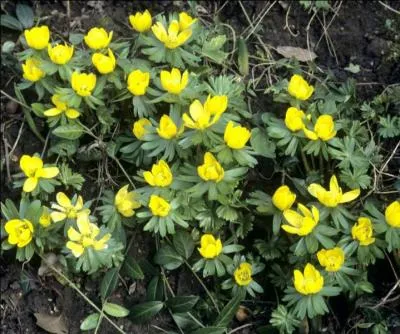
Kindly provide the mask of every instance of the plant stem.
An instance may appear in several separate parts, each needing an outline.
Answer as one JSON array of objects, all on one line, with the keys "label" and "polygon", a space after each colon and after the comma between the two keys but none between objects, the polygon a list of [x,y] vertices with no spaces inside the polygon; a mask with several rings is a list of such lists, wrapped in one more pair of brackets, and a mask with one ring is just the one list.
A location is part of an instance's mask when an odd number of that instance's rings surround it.
[{"label": "plant stem", "polygon": [[103,312],[99,307],[95,304],[67,277],[60,271],[56,269],[53,265],[49,264],[43,256],[39,253],[38,254],[42,259],[42,260],[46,262],[46,265],[58,275],[64,279],[79,295],[101,315],[120,333],[123,334],[128,334],[125,332],[106,315]]},{"label": "plant stem", "polygon": [[301,156],[303,164],[306,170],[306,173],[309,173],[310,172],[310,168],[308,163],[307,158],[305,155],[304,151],[301,148],[300,153],[301,151]]},{"label": "plant stem", "polygon": [[214,306],[218,313],[219,315],[220,311],[219,308],[216,302],[212,296],[210,292],[207,288],[204,283],[194,270],[192,268],[189,263],[185,260],[184,261],[185,265],[186,265],[198,281],[205,291],[212,302]]}]

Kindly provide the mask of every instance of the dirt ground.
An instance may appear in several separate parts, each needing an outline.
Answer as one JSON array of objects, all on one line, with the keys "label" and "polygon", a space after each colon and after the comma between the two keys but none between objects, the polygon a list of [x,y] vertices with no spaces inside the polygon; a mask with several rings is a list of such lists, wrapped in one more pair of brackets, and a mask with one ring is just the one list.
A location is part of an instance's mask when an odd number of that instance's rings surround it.
[{"label": "dirt ground", "polygon": [[[294,46],[305,48],[309,44],[317,55],[316,64],[324,71],[332,71],[340,82],[351,76],[356,79],[358,92],[364,99],[370,99],[389,85],[400,82],[400,61],[392,61],[393,46],[400,41],[400,36],[387,28],[390,22],[400,27],[400,17],[376,1],[342,1],[337,13],[327,12],[325,23],[314,19],[307,33],[307,28],[313,13],[307,13],[297,2],[283,1],[276,1],[262,21],[259,33],[264,43],[274,48],[281,46]],[[61,314],[70,334],[79,333],[80,322],[93,310],[72,289],[64,286],[52,277],[41,277],[36,274],[40,264],[37,259],[23,266],[13,263],[14,253],[10,251],[2,254],[0,267],[1,283],[1,333],[46,333],[36,325],[35,313],[39,313],[57,316]],[[184,1],[70,1],[70,11],[67,10],[67,1],[32,1],[36,14],[47,18],[44,22],[60,33],[67,34],[69,21],[71,30],[84,32],[91,26],[100,25],[114,30],[116,35],[127,34],[126,24],[128,15],[138,10],[149,8],[153,14],[163,11],[180,11],[189,9],[189,5]],[[41,143],[36,142],[27,125],[21,130],[23,116],[20,110],[12,107],[2,95],[1,104],[1,133],[2,137],[1,150],[3,156],[6,144],[13,146],[20,132],[20,139],[8,164],[8,171],[2,169],[0,199],[10,198],[15,199],[18,195],[12,188],[8,175],[18,171],[18,158],[23,152],[29,154],[42,149]],[[218,15],[219,21],[227,23],[234,27],[238,36],[249,25],[241,8],[236,1],[198,1],[200,13],[205,16]],[[128,333],[159,333],[156,326],[169,330],[175,329],[166,311],[146,325],[140,326],[132,324],[127,318],[116,322]],[[128,286],[120,285],[110,301],[122,301],[126,304],[133,304],[143,299],[147,282],[137,282],[136,289],[132,295],[127,294],[127,287],[133,282],[126,282]],[[171,283],[179,290],[193,292],[196,286],[185,272],[180,272],[171,277]],[[242,1],[249,18],[253,18],[273,3],[264,1]],[[147,246],[152,240],[138,234],[134,251],[144,257],[149,253]],[[97,291],[93,288],[94,283],[88,279],[82,279],[80,283],[88,297],[98,303]],[[11,76],[2,65],[1,89],[12,94]],[[357,75],[344,70],[351,63],[361,66]],[[113,329],[104,321],[99,333],[114,333]],[[400,10],[400,1],[386,1],[393,9]],[[249,50],[255,50],[256,38],[250,37],[249,42]],[[388,269],[383,262],[376,267],[376,274]],[[2,36],[2,41],[16,35],[6,30]],[[379,291],[387,291],[386,283],[377,281]],[[249,328],[237,333],[254,333],[253,329]],[[10,0],[7,8],[12,8],[13,4]],[[273,52],[277,60],[281,56]],[[45,125],[39,122],[39,129]],[[326,35],[323,26],[328,30]]]}]

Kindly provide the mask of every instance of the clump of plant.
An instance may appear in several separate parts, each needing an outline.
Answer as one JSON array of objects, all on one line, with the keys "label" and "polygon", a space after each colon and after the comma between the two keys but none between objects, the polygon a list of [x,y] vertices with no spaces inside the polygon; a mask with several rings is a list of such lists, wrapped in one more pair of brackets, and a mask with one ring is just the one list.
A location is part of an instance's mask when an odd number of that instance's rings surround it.
[{"label": "clump of plant", "polygon": [[[82,330],[94,329],[104,317],[122,332],[108,316],[119,317],[130,315],[133,321],[144,321],[166,308],[182,333],[224,333],[240,304],[263,293],[268,282],[258,273],[270,274],[285,306],[280,306],[272,313],[271,323],[283,332],[291,332],[304,320],[328,313],[329,298],[342,293],[351,296],[370,291],[366,275],[367,266],[400,246],[400,201],[384,204],[378,201],[357,202],[363,190],[371,189],[370,160],[378,162],[382,159],[379,149],[363,124],[351,119],[349,100],[341,89],[328,83],[312,86],[298,73],[272,87],[275,101],[288,106],[285,117],[267,112],[261,114],[262,123],[248,111],[243,78],[220,73],[219,65],[228,55],[222,50],[226,37],[207,28],[186,12],[153,16],[147,11],[128,16],[132,30],[128,38],[122,39],[101,27],[92,27],[86,35],[71,33],[68,42],[59,39],[44,25],[25,30],[21,40],[26,49],[16,55],[22,64],[22,80],[15,88],[18,97],[23,99],[22,90],[36,91],[37,97],[28,110],[48,123],[49,149],[46,157],[23,155],[20,160],[21,174],[15,176],[15,186],[23,188],[19,205],[7,200],[2,205],[2,214],[5,219],[2,249],[17,248],[17,260],[28,261],[36,254],[45,261],[49,252],[58,254],[60,267],[52,267],[55,273],[77,289],[73,282],[76,274],[103,275],[99,285],[102,305],[82,323]],[[86,161],[112,161],[124,180],[112,186],[99,179],[100,192],[84,199],[79,192],[84,181],[83,177],[69,168],[68,159],[75,158]],[[120,270],[133,280],[149,279],[147,300],[129,309],[109,302],[108,298],[116,287]],[[262,156],[275,160],[275,173],[280,173],[282,182],[278,187],[248,186],[249,175]],[[178,296],[169,283],[166,272],[179,269],[188,270],[204,289],[205,295]],[[154,239],[155,256],[146,260],[158,265],[146,271],[140,261],[129,256],[129,250],[134,238],[134,231],[143,231]],[[264,232],[254,241],[250,231],[261,227]],[[286,277],[273,274],[277,264]],[[214,284],[207,286],[203,278],[208,278]],[[50,164],[51,156],[57,156],[56,163]]]}]

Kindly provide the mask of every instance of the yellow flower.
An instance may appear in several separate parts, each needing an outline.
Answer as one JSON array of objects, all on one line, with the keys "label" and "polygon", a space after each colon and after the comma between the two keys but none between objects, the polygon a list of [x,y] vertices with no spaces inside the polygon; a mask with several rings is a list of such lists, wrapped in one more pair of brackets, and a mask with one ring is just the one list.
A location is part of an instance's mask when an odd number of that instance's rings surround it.
[{"label": "yellow flower", "polygon": [[46,228],[46,227],[50,226],[51,222],[51,217],[48,208],[44,207],[44,208],[40,217],[39,220],[40,225]]},{"label": "yellow flower", "polygon": [[152,30],[155,36],[159,41],[163,43],[165,47],[170,49],[174,49],[180,46],[186,42],[190,38],[192,34],[192,30],[188,29],[181,31],[180,30],[179,22],[177,20],[173,20],[169,26],[167,32],[164,26],[161,22],[158,22],[152,26]]},{"label": "yellow flower", "polygon": [[56,167],[43,167],[43,161],[39,157],[35,156],[23,155],[20,160],[20,167],[23,172],[27,177],[24,183],[23,188],[23,192],[31,192],[36,189],[40,178],[50,179],[56,177],[59,173],[59,169]]},{"label": "yellow flower", "polygon": [[206,102],[204,104],[204,109],[205,109],[212,115],[221,115],[227,109],[228,103],[228,97],[225,95],[217,95],[213,97],[210,96],[212,95],[208,95]]},{"label": "yellow flower", "polygon": [[152,18],[150,12],[146,9],[143,13],[141,12],[136,12],[135,15],[130,15],[129,18],[130,23],[133,29],[139,32],[144,32],[150,29],[152,24]]},{"label": "yellow flower", "polygon": [[239,266],[234,272],[234,277],[237,284],[241,286],[245,286],[249,285],[252,281],[252,265],[246,262],[242,262]]},{"label": "yellow flower", "polygon": [[174,138],[178,135],[183,132],[183,126],[178,132],[178,129],[176,125],[172,119],[167,115],[163,115],[160,120],[159,127],[157,128],[157,132],[159,135],[161,137],[168,140]]},{"label": "yellow flower", "polygon": [[43,25],[39,27],[34,27],[30,29],[26,29],[24,32],[24,35],[27,43],[29,47],[34,49],[39,50],[46,48],[49,42],[50,36],[50,32],[48,26],[44,25]]},{"label": "yellow flower", "polygon": [[372,223],[370,219],[366,217],[360,217],[357,222],[353,226],[351,231],[353,239],[358,240],[361,246],[367,246],[375,242],[375,238],[373,236],[373,228]]},{"label": "yellow flower", "polygon": [[189,73],[186,69],[182,75],[181,74],[180,70],[176,68],[172,68],[171,72],[163,70],[160,75],[161,83],[162,87],[167,91],[172,94],[178,95],[184,90],[188,83],[189,75]]},{"label": "yellow flower", "polygon": [[314,87],[308,84],[302,77],[302,76],[296,74],[291,77],[288,87],[288,90],[289,94],[296,98],[300,100],[306,100],[310,98],[314,91]]},{"label": "yellow flower", "polygon": [[294,107],[291,107],[287,109],[285,117],[285,124],[288,129],[294,132],[298,131],[304,128],[304,124],[303,120],[305,116],[305,115],[303,111]]},{"label": "yellow flower", "polygon": [[298,270],[294,270],[294,286],[297,292],[304,295],[316,294],[323,288],[324,282],[324,278],[317,269],[311,264],[307,263],[304,270],[304,274]]},{"label": "yellow flower", "polygon": [[326,271],[331,272],[336,272],[341,268],[344,263],[345,259],[345,255],[343,249],[339,247],[335,247],[335,248],[327,250],[328,249],[323,249],[317,252],[317,257],[320,264],[320,265],[324,267]]},{"label": "yellow flower", "polygon": [[22,66],[23,74],[23,78],[29,81],[34,82],[38,81],[39,80],[45,76],[45,72],[40,69],[39,64],[40,66],[40,61],[36,59],[32,58],[28,58]]},{"label": "yellow flower", "polygon": [[147,119],[146,118],[142,118],[135,122],[134,122],[132,131],[134,135],[135,135],[137,139],[141,140],[148,131],[146,129],[147,126],[151,126],[151,122]]},{"label": "yellow flower", "polygon": [[149,207],[153,215],[156,216],[164,217],[168,215],[171,208],[169,203],[163,198],[159,196],[155,195],[150,195]]},{"label": "yellow flower", "polygon": [[20,248],[24,247],[31,242],[33,234],[34,229],[32,224],[29,220],[25,219],[13,219],[8,221],[5,225],[5,230],[8,234],[8,243],[12,245],[16,245]]},{"label": "yellow flower", "polygon": [[239,125],[238,126],[234,126],[234,122],[233,121],[229,121],[225,129],[224,136],[224,140],[225,142],[230,148],[235,149],[242,149],[250,138],[251,136],[251,132],[247,129],[246,128]]},{"label": "yellow flower", "polygon": [[221,252],[223,247],[220,239],[215,239],[213,235],[209,234],[203,234],[200,241],[200,246],[201,246],[198,250],[202,257],[208,259],[212,259],[218,256]]},{"label": "yellow flower", "polygon": [[134,191],[128,192],[128,189],[129,185],[125,185],[118,191],[115,197],[114,203],[117,210],[122,216],[127,217],[132,217],[135,213],[134,209],[138,209],[141,205],[137,200],[137,195]]},{"label": "yellow flower", "polygon": [[74,109],[68,107],[67,103],[66,103],[62,101],[62,97],[60,95],[54,94],[51,99],[53,103],[56,107],[54,108],[49,109],[44,112],[44,116],[51,117],[59,115],[63,113],[70,119],[75,119],[80,116],[80,112]]},{"label": "yellow flower", "polygon": [[272,198],[272,201],[275,206],[276,207],[280,210],[283,211],[291,208],[291,207],[295,201],[296,197],[297,196],[293,193],[292,193],[289,187],[285,185],[283,185],[278,188],[275,192]]},{"label": "yellow flower", "polygon": [[107,74],[113,72],[116,66],[116,60],[114,55],[111,49],[109,47],[108,52],[108,56],[104,55],[101,53],[94,53],[92,57],[92,63],[101,74]]},{"label": "yellow flower", "polygon": [[150,78],[150,74],[147,72],[143,72],[140,70],[134,70],[129,74],[127,82],[128,88],[128,89],[133,95],[138,96],[144,95],[146,92],[147,87],[149,86]]},{"label": "yellow flower", "polygon": [[199,100],[195,100],[190,106],[189,111],[190,116],[186,113],[183,114],[183,120],[186,127],[194,129],[203,130],[209,127],[217,122],[220,118],[222,114],[227,108],[228,99],[226,95],[220,96],[216,96],[212,97],[209,95],[206,101],[203,106]]},{"label": "yellow flower", "polygon": [[400,228],[400,201],[395,200],[397,201],[392,202],[389,206],[388,205],[385,211],[385,217],[387,224],[395,228]]},{"label": "yellow flower", "polygon": [[195,23],[197,20],[197,18],[194,19],[189,15],[185,12],[181,12],[179,15],[179,27],[180,31],[184,31],[185,30]]},{"label": "yellow flower", "polygon": [[96,85],[96,75],[92,73],[87,74],[85,73],[80,73],[76,71],[75,70],[72,74],[71,79],[71,84],[74,91],[79,95],[84,97],[86,96],[90,96]]},{"label": "yellow flower", "polygon": [[111,41],[113,34],[113,32],[107,33],[107,31],[103,28],[99,28],[95,27],[95,28],[90,29],[86,36],[85,35],[84,39],[89,48],[96,50],[108,47],[108,46]]},{"label": "yellow flower", "polygon": [[69,62],[71,59],[73,55],[74,51],[74,46],[68,46],[65,42],[65,45],[58,44],[53,47],[49,43],[48,46],[48,54],[52,62],[59,65],[63,65]]},{"label": "yellow flower", "polygon": [[105,249],[108,247],[107,243],[111,237],[111,234],[107,233],[101,239],[97,240],[100,230],[97,225],[91,223],[89,219],[88,213],[78,216],[77,222],[78,232],[75,228],[71,227],[68,229],[67,233],[69,240],[66,245],[67,248],[71,250],[72,254],[76,257],[80,257],[84,252],[86,248],[91,247],[97,251]]},{"label": "yellow flower", "polygon": [[301,211],[302,215],[295,211],[289,209],[284,211],[283,215],[290,225],[285,224],[280,227],[287,232],[292,234],[296,234],[300,236],[305,236],[311,233],[319,221],[319,210],[314,206],[311,207],[311,211],[305,206],[299,203],[297,208]]},{"label": "yellow flower", "polygon": [[204,164],[197,167],[198,174],[203,180],[208,181],[220,182],[224,177],[224,170],[223,168],[213,155],[212,153],[208,152],[206,152],[204,156]]},{"label": "yellow flower", "polygon": [[334,174],[330,180],[330,187],[328,191],[320,185],[314,183],[309,186],[308,190],[310,194],[318,199],[320,203],[328,207],[335,207],[339,204],[349,202],[357,198],[360,194],[360,189],[355,189],[345,193],[343,193],[341,188],[339,187],[336,176]]},{"label": "yellow flower", "polygon": [[157,164],[153,164],[151,171],[146,171],[142,174],[145,180],[149,185],[153,186],[162,187],[166,187],[170,185],[172,183],[173,177],[172,173],[168,165],[164,160],[160,160]]},{"label": "yellow flower", "polygon": [[323,115],[319,116],[314,127],[314,131],[310,130],[305,127],[303,127],[304,135],[305,133],[306,137],[312,140],[317,140],[318,138],[324,141],[328,141],[333,138],[336,134],[335,125],[332,116],[323,114],[325,115]]},{"label": "yellow flower", "polygon": [[58,222],[68,218],[69,219],[74,219],[78,218],[83,215],[87,215],[90,213],[90,209],[84,208],[83,202],[83,198],[79,195],[77,199],[75,205],[72,204],[70,199],[66,196],[66,194],[62,192],[58,192],[56,195],[56,200],[58,204],[53,203],[51,207],[59,211],[52,211],[50,215],[52,220],[55,222]]}]

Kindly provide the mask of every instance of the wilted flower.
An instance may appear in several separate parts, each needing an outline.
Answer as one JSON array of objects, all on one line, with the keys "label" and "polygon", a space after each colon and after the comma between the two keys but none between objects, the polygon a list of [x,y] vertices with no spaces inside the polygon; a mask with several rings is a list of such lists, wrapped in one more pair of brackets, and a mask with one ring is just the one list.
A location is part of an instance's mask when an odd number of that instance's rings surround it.
[{"label": "wilted flower", "polygon": [[151,122],[147,119],[146,118],[142,118],[135,122],[134,122],[132,131],[136,138],[140,140],[144,137],[145,134],[147,134],[146,126],[151,126]]},{"label": "wilted flower", "polygon": [[353,239],[358,240],[361,246],[367,246],[375,242],[375,238],[373,236],[373,228],[372,223],[370,219],[366,217],[360,217],[356,223],[353,226],[351,231]]},{"label": "wilted flower", "polygon": [[127,81],[128,89],[133,95],[138,96],[144,95],[149,84],[150,80],[150,74],[147,72],[143,72],[140,70],[133,70],[129,75]]},{"label": "wilted flower", "polygon": [[283,215],[290,225],[285,224],[280,227],[287,232],[292,234],[296,234],[300,236],[305,236],[311,233],[319,221],[319,210],[314,206],[311,207],[311,211],[305,206],[299,203],[297,208],[302,212],[303,216],[297,212],[289,209],[284,211]]},{"label": "wilted flower", "polygon": [[334,174],[330,180],[330,187],[328,191],[320,185],[314,183],[309,186],[308,190],[310,194],[318,199],[320,203],[328,207],[335,207],[339,204],[349,202],[357,198],[360,194],[360,189],[355,189],[345,193],[343,193],[341,188],[339,187],[336,176]]},{"label": "wilted flower", "polygon": [[133,191],[128,192],[129,185],[125,185],[118,191],[115,197],[114,204],[120,214],[125,217],[132,217],[135,213],[134,209],[138,209],[141,205],[137,200],[137,194]]},{"label": "wilted flower", "polygon": [[24,35],[27,43],[29,47],[34,49],[39,50],[46,48],[49,42],[50,36],[50,32],[48,26],[44,25],[43,25],[39,27],[34,27],[30,29],[26,29],[24,32]]},{"label": "wilted flower", "polygon": [[86,36],[85,35],[84,39],[89,48],[96,50],[108,47],[108,46],[111,41],[113,34],[113,32],[107,33],[107,31],[103,28],[99,28],[95,27],[95,28],[90,29]]},{"label": "wilted flower", "polygon": [[29,220],[25,219],[12,219],[7,222],[4,227],[6,232],[8,233],[8,243],[12,245],[16,245],[20,248],[24,247],[30,243],[32,239],[34,229],[32,224]]},{"label": "wilted flower", "polygon": [[94,53],[92,57],[92,63],[101,74],[107,74],[113,72],[116,66],[116,60],[114,55],[111,49],[109,47],[108,52],[108,56],[104,55],[101,53]]},{"label": "wilted flower", "polygon": [[62,101],[61,96],[57,94],[54,94],[51,99],[55,107],[44,111],[44,115],[48,117],[51,117],[59,115],[63,113],[70,119],[75,119],[80,116],[80,112],[74,109],[68,107],[67,103]]},{"label": "wilted flower", "polygon": [[385,211],[385,217],[387,224],[395,228],[400,228],[400,201],[397,200],[388,205]]},{"label": "wilted flower", "polygon": [[171,208],[170,204],[163,198],[159,196],[155,195],[150,195],[149,207],[153,215],[156,216],[164,217],[168,215]]},{"label": "wilted flower", "polygon": [[298,270],[294,270],[294,286],[297,292],[304,295],[316,294],[323,288],[324,282],[324,278],[317,269],[311,264],[307,263],[304,270],[304,274]]},{"label": "wilted flower", "polygon": [[169,93],[178,95],[179,94],[184,90],[188,83],[189,73],[186,69],[183,74],[181,74],[180,70],[176,68],[172,68],[171,72],[164,70],[161,71],[160,78],[162,87]]},{"label": "wilted flower", "polygon": [[192,29],[187,29],[180,32],[180,26],[178,21],[173,20],[169,26],[167,31],[162,23],[158,22],[152,26],[152,30],[156,38],[164,44],[166,48],[174,49],[180,46],[186,42],[190,38],[192,34]]},{"label": "wilted flower", "polygon": [[80,73],[76,71],[75,70],[72,74],[71,79],[71,84],[74,91],[79,95],[84,97],[86,96],[90,96],[96,85],[96,75],[92,73],[87,74],[85,73]]},{"label": "wilted flower", "polygon": [[37,59],[32,58],[28,58],[22,66],[23,74],[23,78],[29,81],[34,82],[38,81],[39,80],[45,76],[45,72],[40,69],[39,64],[40,66],[40,61]]},{"label": "wilted flower", "polygon": [[170,185],[172,183],[173,177],[172,173],[168,165],[164,160],[160,160],[157,164],[153,164],[151,171],[146,171],[142,174],[145,180],[149,185],[153,186],[162,187],[166,187]]},{"label": "wilted flower", "polygon": [[139,32],[144,32],[150,29],[152,24],[152,18],[150,13],[147,9],[143,13],[141,12],[136,12],[135,15],[130,15],[129,17],[129,21],[133,29]]},{"label": "wilted flower", "polygon": [[216,159],[212,153],[208,152],[206,152],[204,156],[204,164],[197,167],[198,174],[203,180],[208,181],[220,182],[224,177],[224,169]]},{"label": "wilted flower", "polygon": [[197,20],[197,18],[194,19],[189,15],[185,12],[181,12],[179,15],[179,27],[180,31],[184,31],[185,30],[195,23]]},{"label": "wilted flower", "polygon": [[87,215],[90,213],[90,209],[84,208],[83,202],[83,198],[79,195],[74,206],[71,201],[64,192],[58,192],[56,195],[56,200],[58,204],[52,204],[51,208],[59,211],[52,211],[50,215],[52,220],[55,222],[58,222],[68,218],[69,219],[74,219],[78,218],[82,215]]},{"label": "wilted flower", "polygon": [[275,192],[272,198],[272,201],[275,207],[282,211],[289,209],[290,209],[294,202],[295,202],[296,196],[290,189],[288,186],[284,185],[278,188]]},{"label": "wilted flower", "polygon": [[221,252],[223,247],[220,239],[215,239],[213,235],[211,234],[203,234],[200,241],[200,246],[201,246],[198,250],[202,257],[208,259],[212,259],[218,256]]},{"label": "wilted flower", "polygon": [[290,130],[294,132],[298,131],[304,128],[304,124],[303,120],[305,117],[305,115],[303,111],[294,107],[291,107],[287,109],[284,122],[285,122],[286,127]]},{"label": "wilted flower", "polygon": [[234,272],[234,277],[237,284],[241,286],[245,286],[249,285],[252,281],[252,267],[250,263],[244,262],[239,265],[239,266]]},{"label": "wilted flower", "polygon": [[53,63],[60,65],[64,65],[70,61],[73,55],[74,50],[74,46],[73,45],[69,46],[65,43],[64,45],[60,44],[58,44],[53,47],[49,43],[48,46],[48,53],[49,57]]},{"label": "wilted flower", "polygon": [[246,128],[239,125],[235,126],[233,121],[229,121],[225,129],[224,136],[224,140],[227,145],[228,146],[233,149],[242,149],[250,138],[251,136],[251,132],[247,129]]},{"label": "wilted flower", "polygon": [[107,243],[111,237],[110,233],[105,234],[101,239],[97,239],[99,235],[100,231],[97,225],[90,222],[88,214],[87,213],[78,217],[77,221],[78,231],[75,228],[71,227],[68,229],[67,233],[69,240],[66,245],[67,248],[71,250],[72,254],[76,257],[80,257],[84,253],[85,249],[91,247],[96,251],[102,250],[108,247]]},{"label": "wilted flower", "polygon": [[300,100],[308,100],[314,91],[314,87],[310,85],[305,81],[301,75],[294,74],[291,78],[288,86],[288,90],[289,94],[296,98]]},{"label": "wilted flower", "polygon": [[335,125],[332,116],[323,114],[325,115],[323,115],[319,116],[316,123],[314,127],[314,131],[309,130],[305,127],[303,127],[304,134],[305,134],[308,139],[315,140],[320,139],[324,141],[327,141],[333,138],[336,134]]},{"label": "wilted flower", "polygon": [[50,179],[56,177],[59,173],[59,169],[56,167],[43,167],[43,160],[36,156],[23,155],[20,160],[20,167],[23,172],[27,177],[24,183],[23,188],[23,192],[31,192],[36,189],[40,178]]},{"label": "wilted flower", "polygon": [[345,254],[342,248],[338,247],[336,247],[332,249],[323,249],[319,251],[318,250],[317,257],[320,264],[320,265],[324,267],[326,271],[331,272],[337,272],[341,268],[344,263],[345,259]]}]

